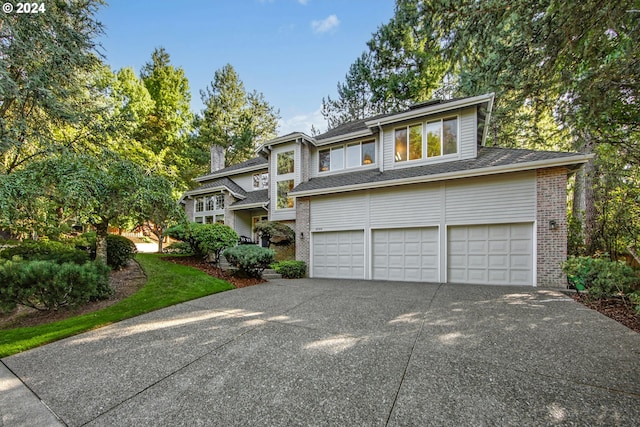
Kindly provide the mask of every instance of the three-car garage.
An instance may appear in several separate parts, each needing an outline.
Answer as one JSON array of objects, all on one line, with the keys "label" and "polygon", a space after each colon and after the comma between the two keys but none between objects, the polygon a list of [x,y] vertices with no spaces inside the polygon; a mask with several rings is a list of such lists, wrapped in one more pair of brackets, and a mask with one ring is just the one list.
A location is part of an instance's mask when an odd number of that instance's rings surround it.
[{"label": "three-car garage", "polygon": [[313,197],[310,202],[310,277],[448,283],[465,283],[503,285],[525,285],[532,286],[536,284],[536,201],[535,174],[522,172],[505,181],[497,177],[485,177],[473,180],[407,186],[390,192],[383,189],[362,191],[327,197]]}]

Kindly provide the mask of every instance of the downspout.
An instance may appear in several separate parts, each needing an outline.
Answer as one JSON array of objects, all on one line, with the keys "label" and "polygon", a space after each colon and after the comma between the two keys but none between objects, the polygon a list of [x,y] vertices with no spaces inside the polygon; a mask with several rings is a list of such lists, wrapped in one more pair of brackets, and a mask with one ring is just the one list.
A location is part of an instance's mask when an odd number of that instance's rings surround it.
[{"label": "downspout", "polygon": [[384,162],[383,155],[384,151],[383,146],[383,139],[384,133],[382,128],[380,124],[380,122],[378,122],[377,127],[379,131],[379,142],[380,140],[379,147],[377,155],[378,153],[379,170],[380,172],[384,172]]}]

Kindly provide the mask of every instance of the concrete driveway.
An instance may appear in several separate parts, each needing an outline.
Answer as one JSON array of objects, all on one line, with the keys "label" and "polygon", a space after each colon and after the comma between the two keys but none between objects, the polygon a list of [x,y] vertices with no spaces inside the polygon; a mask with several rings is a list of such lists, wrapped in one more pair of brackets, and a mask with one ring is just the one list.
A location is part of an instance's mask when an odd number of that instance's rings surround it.
[{"label": "concrete driveway", "polygon": [[214,295],[148,314],[4,359],[0,371],[0,407],[3,425],[135,426],[218,425],[356,425],[360,426],[407,425],[636,425],[640,419],[640,335],[554,291],[527,288],[304,279],[282,280]]}]

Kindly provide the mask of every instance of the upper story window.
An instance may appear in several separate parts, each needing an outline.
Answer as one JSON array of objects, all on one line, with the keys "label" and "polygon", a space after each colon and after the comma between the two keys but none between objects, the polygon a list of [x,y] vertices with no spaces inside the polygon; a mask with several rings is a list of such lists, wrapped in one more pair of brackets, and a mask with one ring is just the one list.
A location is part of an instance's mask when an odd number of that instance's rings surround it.
[{"label": "upper story window", "polygon": [[319,172],[333,171],[356,167],[375,163],[375,141],[365,141],[365,142],[342,145],[322,150],[319,151]]},{"label": "upper story window", "polygon": [[288,152],[277,153],[277,175],[283,175],[294,172],[294,151],[286,151]]},{"label": "upper story window", "polygon": [[458,153],[458,121],[457,117],[453,117],[424,123],[414,124],[404,127],[395,129],[394,135],[395,143],[395,161],[400,162],[411,160],[426,159]]},{"label": "upper story window", "polygon": [[256,190],[268,188],[269,179],[269,175],[267,171],[263,173],[257,173],[253,175],[253,189]]},{"label": "upper story window", "polygon": [[224,194],[216,194],[214,195],[209,195],[196,199],[195,206],[195,212],[214,211],[224,211]]},{"label": "upper story window", "polygon": [[276,158],[276,170],[277,178],[275,183],[276,189],[276,201],[275,205],[276,209],[290,209],[295,208],[295,197],[290,197],[288,193],[295,187],[295,180],[294,169],[295,165],[294,154],[294,150],[277,153]]}]

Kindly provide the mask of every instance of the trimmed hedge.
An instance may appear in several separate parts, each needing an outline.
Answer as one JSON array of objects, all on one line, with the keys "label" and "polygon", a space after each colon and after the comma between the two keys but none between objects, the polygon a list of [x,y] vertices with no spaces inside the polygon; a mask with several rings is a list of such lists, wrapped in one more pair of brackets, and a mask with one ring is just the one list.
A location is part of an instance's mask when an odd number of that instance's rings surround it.
[{"label": "trimmed hedge", "polygon": [[18,304],[41,310],[57,310],[66,306],[74,307],[93,300],[103,299],[111,295],[113,291],[109,284],[110,267],[98,262],[88,262],[82,265],[71,263],[64,263],[60,264],[54,261],[37,260],[33,261],[18,261],[0,260],[0,307],[5,310],[13,309]]},{"label": "trimmed hedge", "polygon": [[107,237],[107,265],[114,269],[118,270],[126,266],[129,261],[134,258],[137,252],[137,249],[135,245],[132,241],[125,237],[117,235],[109,234]]},{"label": "trimmed hedge", "polygon": [[306,276],[306,263],[303,261],[286,260],[275,263],[272,267],[276,272],[280,274],[285,278],[291,279],[302,278]]},{"label": "trimmed hedge", "polygon": [[30,240],[27,240],[17,243],[0,251],[0,257],[9,260],[18,257],[24,260],[37,261],[35,260],[46,261],[54,261],[58,263],[73,263],[81,265],[89,261],[89,254],[85,251],[77,249],[70,245],[58,241],[40,240],[36,241]]},{"label": "trimmed hedge", "polygon": [[214,255],[217,262],[222,251],[227,248],[232,247],[238,244],[239,237],[233,229],[223,224],[203,224],[192,222],[177,225],[169,228],[165,234],[168,236],[181,241],[189,245],[193,254],[202,257],[206,257],[210,254]]},{"label": "trimmed hedge", "polygon": [[638,287],[640,280],[631,267],[627,265],[622,261],[611,261],[606,254],[602,256],[588,257],[587,256],[577,257],[570,257],[567,261],[563,263],[563,270],[566,274],[570,285],[578,290],[587,290],[589,296],[596,299],[609,297],[616,295],[625,295],[631,293]]},{"label": "trimmed hedge", "polygon": [[261,277],[263,271],[273,263],[275,255],[273,250],[254,245],[242,245],[226,249],[223,254],[230,264],[238,268],[240,272],[250,277]]}]

